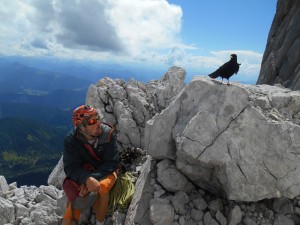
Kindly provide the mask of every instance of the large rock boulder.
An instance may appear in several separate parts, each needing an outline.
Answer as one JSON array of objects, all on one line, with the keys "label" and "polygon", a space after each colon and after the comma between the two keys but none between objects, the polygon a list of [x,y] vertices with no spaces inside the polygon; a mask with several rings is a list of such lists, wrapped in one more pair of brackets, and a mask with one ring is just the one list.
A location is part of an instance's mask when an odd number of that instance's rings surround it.
[{"label": "large rock boulder", "polygon": [[52,185],[61,190],[63,185],[63,182],[66,176],[66,175],[63,168],[63,157],[61,157],[59,161],[49,176],[47,181],[48,185]]},{"label": "large rock boulder", "polygon": [[113,79],[107,77],[100,80],[97,83],[90,86],[87,95],[86,104],[93,105],[101,113],[103,121],[113,125],[117,125],[118,131],[117,139],[124,149],[135,147],[143,148],[144,132],[145,123],[157,113],[163,110],[171,102],[172,98],[178,94],[182,90],[185,85],[184,81],[186,73],[185,70],[179,67],[173,66],[167,72],[160,80],[153,80],[145,84],[132,79],[126,83],[125,81],[118,79],[113,80]]},{"label": "large rock boulder", "polygon": [[147,122],[145,130],[145,148],[154,159],[170,159],[176,162],[176,167],[195,184],[218,195],[226,195],[230,200],[249,201],[257,201],[263,199],[283,196],[293,198],[300,194],[300,93],[286,89],[264,85],[259,86],[247,85],[222,85],[205,77],[197,77],[187,85],[167,108]]},{"label": "large rock boulder", "polygon": [[136,182],[135,187],[135,193],[132,200],[127,212],[127,215],[125,220],[124,225],[141,224],[146,225],[151,225],[151,223],[149,217],[149,207],[150,201],[153,197],[154,193],[153,183],[151,186],[151,176],[153,177],[154,170],[153,169],[155,163],[149,155],[147,158],[141,169],[139,177]]},{"label": "large rock boulder", "polygon": [[268,37],[266,49],[263,57],[261,69],[257,84],[268,84],[272,85],[276,83],[279,83],[284,86],[296,90],[300,90],[300,14],[300,0],[278,0],[276,13]]}]

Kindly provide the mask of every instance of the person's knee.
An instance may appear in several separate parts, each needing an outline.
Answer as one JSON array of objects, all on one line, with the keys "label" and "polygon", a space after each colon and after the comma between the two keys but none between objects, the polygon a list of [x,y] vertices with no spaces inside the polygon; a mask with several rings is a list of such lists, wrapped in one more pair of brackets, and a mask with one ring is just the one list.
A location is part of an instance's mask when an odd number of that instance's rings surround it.
[{"label": "person's knee", "polygon": [[105,178],[100,181],[100,185],[101,189],[99,192],[100,195],[109,194],[110,190],[111,190],[115,183],[117,178],[116,177],[115,175],[111,174],[109,175]]}]

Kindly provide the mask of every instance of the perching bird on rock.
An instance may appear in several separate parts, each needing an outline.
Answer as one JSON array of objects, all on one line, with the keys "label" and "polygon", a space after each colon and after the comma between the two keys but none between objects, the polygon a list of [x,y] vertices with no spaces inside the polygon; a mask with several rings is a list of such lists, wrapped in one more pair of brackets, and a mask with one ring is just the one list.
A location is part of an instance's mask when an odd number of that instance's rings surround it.
[{"label": "perching bird on rock", "polygon": [[220,67],[214,72],[208,75],[210,77],[214,79],[218,77],[220,77],[222,78],[222,82],[223,84],[223,79],[226,78],[228,82],[227,81],[227,85],[231,85],[229,83],[229,79],[233,74],[237,74],[237,73],[239,70],[239,65],[242,65],[238,63],[237,62],[237,55],[235,54],[231,54],[231,59]]}]

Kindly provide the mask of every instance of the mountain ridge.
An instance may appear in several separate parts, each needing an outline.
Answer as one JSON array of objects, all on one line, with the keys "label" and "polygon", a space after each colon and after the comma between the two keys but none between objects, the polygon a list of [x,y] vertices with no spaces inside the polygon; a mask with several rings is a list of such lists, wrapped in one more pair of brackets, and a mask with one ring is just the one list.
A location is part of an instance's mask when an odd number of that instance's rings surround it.
[{"label": "mountain ridge", "polygon": [[7,68],[0,73],[0,79],[1,93],[10,93],[11,91],[18,92],[23,91],[21,90],[29,89],[46,92],[50,92],[59,89],[79,89],[90,86],[91,81],[73,76],[51,71],[42,70],[37,68],[29,67],[19,63],[12,63],[7,65]]}]

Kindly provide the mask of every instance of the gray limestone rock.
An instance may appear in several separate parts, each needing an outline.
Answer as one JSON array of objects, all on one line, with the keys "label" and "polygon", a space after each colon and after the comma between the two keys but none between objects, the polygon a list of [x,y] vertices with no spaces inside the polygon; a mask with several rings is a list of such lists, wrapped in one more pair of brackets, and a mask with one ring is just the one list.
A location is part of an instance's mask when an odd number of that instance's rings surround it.
[{"label": "gray limestone rock", "polygon": [[247,216],[243,218],[243,223],[246,225],[257,225],[257,223],[251,218]]},{"label": "gray limestone rock", "polygon": [[293,214],[294,212],[294,208],[292,203],[289,199],[284,197],[281,197],[277,199],[274,199],[273,205],[273,209],[274,211],[279,213],[282,214]]},{"label": "gray limestone rock", "polygon": [[59,189],[62,189],[62,185],[65,177],[66,177],[66,175],[63,169],[63,157],[61,157],[59,161],[55,167],[52,171],[48,178],[48,182],[47,180],[48,185],[52,185]]},{"label": "gray limestone rock", "polygon": [[[148,153],[155,158],[160,159],[168,158],[176,161],[176,167],[195,184],[202,188],[219,195],[227,196],[230,200],[255,201],[268,198],[284,196],[290,198],[296,197],[299,193],[300,187],[300,151],[300,119],[298,115],[300,110],[300,93],[277,87],[245,85],[235,85],[227,86],[218,84],[205,77],[197,77],[187,85],[167,108],[147,122],[145,130],[145,145]],[[263,96],[268,97],[271,108],[262,109],[255,100]],[[278,121],[269,116],[270,112],[277,115]]]},{"label": "gray limestone rock", "polygon": [[216,220],[214,220],[209,212],[206,212],[204,215],[204,225],[218,225],[218,221],[217,223]]},{"label": "gray limestone rock", "polygon": [[192,201],[196,209],[203,211],[204,210],[207,208],[207,204],[205,200],[201,197],[200,197],[198,198],[197,198],[193,200]]},{"label": "gray limestone rock", "polygon": [[126,215],[123,213],[121,213],[117,211],[117,212],[114,213],[112,219],[114,225],[123,225],[125,220]]},{"label": "gray limestone rock", "polygon": [[175,192],[180,191],[189,192],[193,187],[193,186],[183,174],[176,168],[174,163],[170,160],[166,159],[157,164],[157,179],[160,184],[167,190],[171,192]]},{"label": "gray limestone rock", "polygon": [[194,209],[194,207],[191,211],[191,216],[194,221],[198,222],[202,221],[203,217],[203,212],[200,210]]},{"label": "gray limestone rock", "polygon": [[13,223],[15,220],[15,209],[13,203],[8,200],[1,197],[0,198],[0,225],[3,225],[7,223]]},{"label": "gray limestone rock", "polygon": [[141,170],[140,176],[136,182],[135,187],[135,192],[132,200],[128,210],[124,225],[138,224],[149,225],[150,225],[149,214],[149,203],[150,201],[153,197],[154,190],[152,186],[151,184],[150,186],[151,171],[153,171],[154,163],[151,157],[148,156],[148,157]]},{"label": "gray limestone rock", "polygon": [[229,225],[236,225],[242,221],[242,212],[239,206],[235,205],[233,209],[230,211],[229,220]]},{"label": "gray limestone rock", "polygon": [[0,175],[0,197],[5,197],[5,196],[9,189],[9,187],[5,178],[5,177]]},{"label": "gray limestone rock", "polygon": [[268,84],[272,85],[278,83],[294,90],[300,90],[300,56],[299,52],[300,48],[300,35],[299,28],[300,14],[299,10],[300,6],[300,2],[296,0],[278,0],[276,12],[268,37],[266,49],[263,56],[262,64],[257,84]]},{"label": "gray limestone rock", "polygon": [[117,79],[114,80],[110,78],[106,77],[100,80],[94,85],[90,85],[87,93],[86,104],[95,106],[99,113],[100,112],[102,120],[113,125],[118,124],[118,140],[124,148],[138,147],[143,148],[144,146],[144,131],[145,123],[156,113],[162,111],[181,90],[185,86],[184,81],[186,72],[182,68],[176,67],[171,67],[163,77],[161,80],[151,81],[147,84],[132,80],[126,83],[124,81]]},{"label": "gray limestone rock", "polygon": [[15,214],[16,218],[27,217],[29,217],[29,212],[30,212],[28,208],[21,204],[17,203],[15,203],[16,214],[15,212]]},{"label": "gray limestone rock", "polygon": [[277,214],[276,218],[273,225],[296,225],[294,221],[291,219],[282,214]]},{"label": "gray limestone rock", "polygon": [[219,223],[221,225],[226,225],[227,224],[227,220],[225,216],[219,211],[221,210],[218,210],[215,217],[216,217],[216,219]]},{"label": "gray limestone rock", "polygon": [[159,109],[163,109],[167,107],[174,96],[182,90],[185,84],[184,83],[185,76],[186,74],[185,70],[179,67],[173,66],[167,72],[162,78],[160,81],[160,84],[156,90],[155,96],[157,97],[157,103],[159,107]]},{"label": "gray limestone rock", "polygon": [[188,193],[186,193],[182,191],[177,191],[171,200],[173,206],[176,214],[184,215],[186,211],[185,208],[185,204],[189,202],[189,198],[187,194]]},{"label": "gray limestone rock", "polygon": [[167,199],[163,199],[157,198],[156,199],[152,199],[150,202],[150,219],[153,225],[171,225],[174,219],[175,213],[174,214],[174,209],[170,204],[170,203]]},{"label": "gray limestone rock", "polygon": [[213,200],[209,202],[208,203],[208,208],[211,210],[216,211],[214,212],[221,211],[223,210],[223,206],[221,201],[220,199],[217,199]]},{"label": "gray limestone rock", "polygon": [[299,217],[300,215],[300,207],[294,207],[294,211],[296,215],[297,214]]}]

